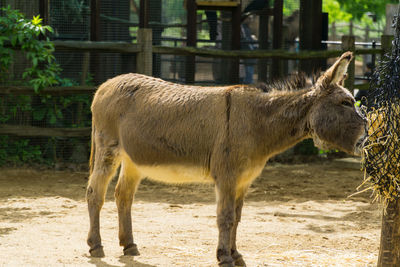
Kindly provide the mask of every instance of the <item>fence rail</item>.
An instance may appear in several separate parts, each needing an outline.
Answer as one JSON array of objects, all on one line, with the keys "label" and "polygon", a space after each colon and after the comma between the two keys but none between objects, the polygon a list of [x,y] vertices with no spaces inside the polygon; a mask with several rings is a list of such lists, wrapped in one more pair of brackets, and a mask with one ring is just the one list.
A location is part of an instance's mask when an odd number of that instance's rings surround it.
[{"label": "fence rail", "polygon": [[[44,95],[64,96],[68,95],[83,94],[89,94],[94,93],[97,87],[93,86],[70,86],[66,87],[51,87],[42,89],[40,93]],[[7,95],[11,94],[16,95],[34,95],[35,93],[33,87],[27,86],[0,86],[0,95]]]},{"label": "fence rail", "polygon": [[71,128],[50,128],[38,127],[26,125],[18,125],[0,124],[0,134],[6,135],[10,135],[24,137],[81,137],[90,136],[91,132],[91,127]]},{"label": "fence rail", "polygon": [[[181,47],[152,46],[152,53],[159,54],[177,55],[186,56],[191,55],[207,57],[236,58],[240,58],[244,59],[249,58],[258,58],[263,59],[272,58],[290,60],[297,60],[318,59],[331,58],[339,56],[344,52],[341,50],[332,50],[310,51],[288,52],[290,51],[271,49],[273,50],[250,50],[246,51],[242,50],[221,50],[209,48]],[[102,42],[80,41],[54,41],[55,49],[60,51],[65,50],[88,52],[102,52],[125,53],[131,53],[135,54],[143,52],[139,45],[126,42]],[[356,55],[371,54],[380,54],[384,51],[380,48],[362,48],[353,50]]]}]

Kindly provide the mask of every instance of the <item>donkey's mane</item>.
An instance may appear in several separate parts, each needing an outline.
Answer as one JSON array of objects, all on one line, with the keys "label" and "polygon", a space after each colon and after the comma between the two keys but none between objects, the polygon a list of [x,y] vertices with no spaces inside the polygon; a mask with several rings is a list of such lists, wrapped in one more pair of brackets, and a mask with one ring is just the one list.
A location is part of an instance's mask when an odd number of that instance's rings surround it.
[{"label": "donkey's mane", "polygon": [[265,92],[280,91],[293,91],[305,88],[306,87],[311,87],[314,83],[314,76],[310,77],[305,74],[306,73],[300,72],[281,79],[274,80],[269,83],[257,83],[256,86],[259,90],[260,89]]}]

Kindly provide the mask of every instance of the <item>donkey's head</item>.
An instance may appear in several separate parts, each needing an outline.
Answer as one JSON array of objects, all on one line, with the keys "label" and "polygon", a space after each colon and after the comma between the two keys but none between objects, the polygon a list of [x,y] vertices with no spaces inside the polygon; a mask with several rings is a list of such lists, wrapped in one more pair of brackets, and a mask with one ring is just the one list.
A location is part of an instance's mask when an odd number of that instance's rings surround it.
[{"label": "donkey's head", "polygon": [[309,124],[314,143],[321,149],[339,149],[351,154],[359,154],[359,150],[366,133],[366,121],[358,111],[355,105],[355,101],[353,96],[347,89],[342,86],[347,76],[347,69],[349,64],[353,57],[351,52],[346,52],[321,76],[318,78],[313,91],[315,95],[315,101],[310,111]]}]

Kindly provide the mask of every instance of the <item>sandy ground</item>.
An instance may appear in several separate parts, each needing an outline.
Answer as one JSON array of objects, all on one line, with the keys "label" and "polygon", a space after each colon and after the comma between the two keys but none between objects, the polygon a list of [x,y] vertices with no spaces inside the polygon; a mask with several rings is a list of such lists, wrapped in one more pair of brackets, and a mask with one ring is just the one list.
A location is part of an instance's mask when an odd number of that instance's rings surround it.
[{"label": "sandy ground", "polygon": [[[133,209],[133,225],[135,240],[142,255],[135,257],[122,256],[122,249],[118,246],[117,227],[117,214],[113,194],[115,180],[111,183],[101,217],[103,243],[106,257],[101,259],[90,258],[86,241],[88,226],[88,216],[84,197],[87,173],[24,169],[4,169],[0,170],[0,266],[137,266],[141,267],[156,266],[216,266],[215,253],[217,234],[213,187],[209,185],[189,185],[173,186],[144,181],[139,189]],[[362,175],[357,164],[353,162],[335,160],[315,163],[292,165],[270,164],[252,186],[243,211],[243,216],[238,235],[238,247],[249,266],[372,266],[376,264],[379,244],[381,208],[376,204],[371,204],[370,193],[364,193],[355,197],[347,198],[362,181]]]}]

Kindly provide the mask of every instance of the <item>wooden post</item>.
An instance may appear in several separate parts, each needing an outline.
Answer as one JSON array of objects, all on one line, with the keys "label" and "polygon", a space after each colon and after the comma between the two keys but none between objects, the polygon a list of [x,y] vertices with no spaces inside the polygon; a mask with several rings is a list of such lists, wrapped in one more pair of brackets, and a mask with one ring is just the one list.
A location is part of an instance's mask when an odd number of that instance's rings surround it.
[{"label": "wooden post", "polygon": [[332,22],[331,27],[331,32],[332,30],[331,37],[333,40],[336,40],[337,37],[336,34],[337,36],[336,31],[336,26],[335,22]]},{"label": "wooden post", "polygon": [[40,0],[39,3],[39,10],[41,18],[43,19],[42,24],[45,25],[49,25],[49,0]]},{"label": "wooden post", "polygon": [[[274,16],[273,21],[273,40],[272,45],[273,49],[281,49],[282,47],[283,39],[282,30],[283,14],[283,0],[275,0],[274,3],[273,12]],[[277,59],[273,59],[272,61],[271,74],[272,78],[277,78],[283,76],[283,67],[282,60]]]},{"label": "wooden post", "polygon": [[[196,17],[197,11],[197,6],[195,0],[186,0],[187,10],[187,46],[196,47],[197,39],[197,21],[196,23],[197,15]],[[195,56],[191,55],[190,56],[186,56],[185,65],[185,81],[187,84],[191,84],[195,82]]]},{"label": "wooden post", "polygon": [[[354,89],[355,73],[355,60],[352,60],[349,65],[348,68],[348,72],[347,70],[348,77],[345,82],[345,87],[351,91],[352,93]],[[349,36],[345,35],[343,36],[342,37],[342,50],[345,51],[354,51],[355,49],[355,37],[353,36]]]},{"label": "wooden post", "polygon": [[139,20],[139,28],[148,28],[149,16],[149,1],[147,0],[140,0]]},{"label": "wooden post", "polygon": [[[369,56],[370,55],[363,55],[363,73],[367,72],[366,71],[366,66]],[[364,41],[367,42],[369,41],[369,34],[370,30],[368,24],[365,29]]]},{"label": "wooden post", "polygon": [[352,36],[353,36],[353,20],[350,20],[349,25],[349,35]]},{"label": "wooden post", "polygon": [[378,261],[377,267],[396,266],[400,266],[400,206],[399,200],[389,202],[386,212],[382,215],[382,223],[380,245]]},{"label": "wooden post", "polygon": [[[100,0],[91,0],[90,3],[90,8],[91,12],[90,17],[90,41],[99,41],[101,40],[100,33]],[[94,73],[94,82],[98,85],[101,81],[101,73],[100,54],[96,52],[92,52],[90,56],[90,68],[92,73]]]},{"label": "wooden post", "polygon": [[[240,24],[241,20],[241,6],[239,5],[232,9],[231,20],[231,25],[232,29],[231,34],[231,49],[236,50],[240,50],[240,46],[241,28]],[[239,59],[232,59],[232,61],[230,67],[230,83],[235,84],[239,83]]]},{"label": "wooden post", "polygon": [[392,43],[394,36],[392,35],[382,35],[381,38],[381,47],[383,51],[382,55],[391,51]]},{"label": "wooden post", "polygon": [[[259,49],[265,50],[268,49],[269,23],[269,0],[266,0],[266,6],[263,10],[259,17],[259,32],[258,36],[259,36],[258,40],[259,44]],[[266,59],[260,59],[259,58],[257,67],[258,69],[258,82],[266,82],[267,80],[267,74],[268,68],[267,70],[268,60]]]},{"label": "wooden post", "polygon": [[91,3],[90,7],[91,11],[90,18],[90,40],[93,41],[100,41],[100,0],[91,0],[90,4]]},{"label": "wooden post", "polygon": [[152,61],[153,63],[152,56],[152,29],[144,28],[140,28],[142,29],[138,29],[137,37],[138,45],[141,50],[137,55],[136,67],[137,73],[139,73],[151,76],[152,74]]},{"label": "wooden post", "polygon": [[[377,267],[396,266],[400,266],[400,203],[398,199],[396,200],[389,202],[388,206],[382,217],[382,223],[380,245]],[[383,54],[390,52],[392,44],[393,36],[391,35],[381,35],[381,41]]]},{"label": "wooden post", "polygon": [[[299,28],[300,46],[300,50],[321,50],[322,30],[322,0],[300,0],[300,21]],[[300,60],[300,70],[306,73],[313,73],[321,67],[319,60]]]}]

